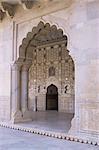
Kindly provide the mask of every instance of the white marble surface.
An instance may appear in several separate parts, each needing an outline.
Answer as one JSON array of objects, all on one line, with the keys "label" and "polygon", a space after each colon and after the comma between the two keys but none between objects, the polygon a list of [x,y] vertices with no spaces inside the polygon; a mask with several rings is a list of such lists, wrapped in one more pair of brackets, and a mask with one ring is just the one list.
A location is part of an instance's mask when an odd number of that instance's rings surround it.
[{"label": "white marble surface", "polygon": [[42,136],[29,133],[28,133],[21,131],[14,130],[1,127],[0,128],[0,150],[23,150],[21,149],[28,150],[62,150],[60,149],[65,150],[84,150],[82,149],[89,150],[99,150],[99,147],[98,146],[94,146],[87,144],[82,144],[77,142],[65,141],[67,140],[58,139]]}]

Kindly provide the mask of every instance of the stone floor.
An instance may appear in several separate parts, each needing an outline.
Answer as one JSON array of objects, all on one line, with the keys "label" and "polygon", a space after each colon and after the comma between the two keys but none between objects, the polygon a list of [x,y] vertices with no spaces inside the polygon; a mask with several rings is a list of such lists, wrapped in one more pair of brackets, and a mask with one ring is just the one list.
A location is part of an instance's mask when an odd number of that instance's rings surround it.
[{"label": "stone floor", "polygon": [[52,138],[44,136],[42,136],[34,134],[21,131],[11,129],[0,127],[0,150],[99,150],[99,146],[87,145],[89,144],[83,144],[75,142],[68,141],[60,139]]},{"label": "stone floor", "polygon": [[25,127],[29,127],[43,130],[57,132],[63,133],[67,133],[69,130],[71,126],[71,121],[73,117],[73,114],[62,113],[55,111],[48,111],[44,112],[33,112],[33,121],[28,123],[24,123],[18,124]]}]

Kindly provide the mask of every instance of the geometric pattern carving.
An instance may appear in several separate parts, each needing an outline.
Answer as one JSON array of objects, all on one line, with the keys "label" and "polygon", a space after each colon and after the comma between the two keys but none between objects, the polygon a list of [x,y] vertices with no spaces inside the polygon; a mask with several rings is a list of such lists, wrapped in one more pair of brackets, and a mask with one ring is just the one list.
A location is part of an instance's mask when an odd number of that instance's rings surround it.
[{"label": "geometric pattern carving", "polygon": [[[70,112],[74,112],[74,79],[73,81],[74,75],[74,63],[70,55],[69,56],[69,52],[67,49],[66,45],[66,41],[65,41],[56,42],[50,41],[54,43],[46,44],[40,46],[36,48],[35,49],[33,52],[32,64],[30,68],[29,69],[29,74],[28,87],[29,91],[28,92],[28,96],[30,103],[29,107],[32,108],[34,103],[34,95],[36,95],[38,100],[37,107],[39,111],[39,109],[41,110],[45,109],[46,101],[45,103],[47,88],[48,86],[53,84],[54,85],[58,87],[59,97],[59,110],[62,111]],[[58,54],[61,52],[61,55]],[[38,36],[35,37],[38,38]],[[55,57],[52,56],[57,56]],[[36,59],[36,63],[35,61]]]}]

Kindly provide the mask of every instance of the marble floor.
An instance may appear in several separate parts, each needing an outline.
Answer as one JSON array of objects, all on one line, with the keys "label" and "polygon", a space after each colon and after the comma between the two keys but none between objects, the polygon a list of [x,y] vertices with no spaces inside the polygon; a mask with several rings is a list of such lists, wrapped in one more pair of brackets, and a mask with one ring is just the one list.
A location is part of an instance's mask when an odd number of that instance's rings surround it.
[{"label": "marble floor", "polygon": [[73,142],[60,139],[53,138],[45,136],[38,135],[26,132],[15,130],[7,128],[0,127],[0,150],[99,150],[99,146],[95,146],[87,144],[82,144],[77,142]]},{"label": "marble floor", "polygon": [[24,123],[22,123],[18,124],[24,127],[29,127],[43,130],[48,131],[58,132],[63,133],[67,133],[69,130],[71,126],[71,121],[73,117],[73,114],[62,113],[55,111],[48,111],[44,112],[33,112],[33,120],[32,122]]}]

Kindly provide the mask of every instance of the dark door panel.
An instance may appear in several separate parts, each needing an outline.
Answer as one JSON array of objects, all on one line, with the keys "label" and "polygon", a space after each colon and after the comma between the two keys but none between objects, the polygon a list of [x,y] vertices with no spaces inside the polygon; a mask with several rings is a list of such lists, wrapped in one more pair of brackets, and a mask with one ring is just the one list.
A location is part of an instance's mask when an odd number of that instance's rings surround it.
[{"label": "dark door panel", "polygon": [[51,85],[47,88],[46,101],[46,109],[49,110],[58,110],[58,90],[56,86],[52,85]]}]

